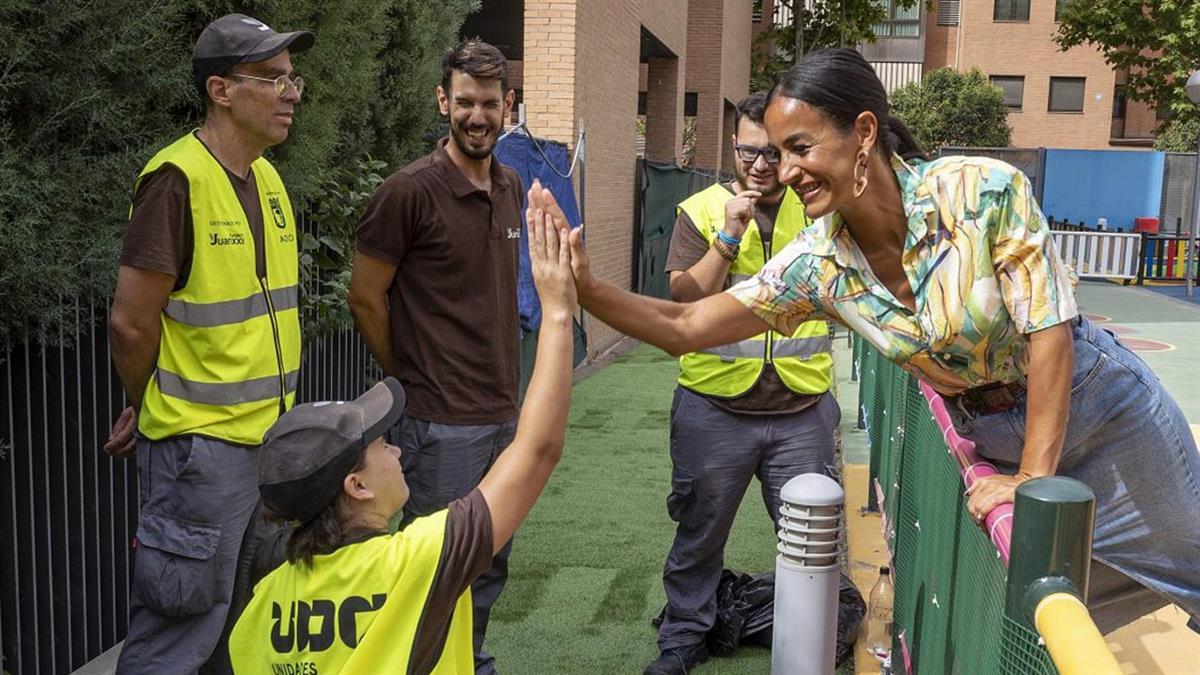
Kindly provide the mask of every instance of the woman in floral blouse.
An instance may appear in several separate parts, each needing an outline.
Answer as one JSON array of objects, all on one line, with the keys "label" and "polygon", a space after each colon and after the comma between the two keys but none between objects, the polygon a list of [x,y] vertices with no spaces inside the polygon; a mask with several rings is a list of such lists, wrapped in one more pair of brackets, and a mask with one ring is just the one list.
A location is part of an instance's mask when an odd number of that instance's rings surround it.
[{"label": "woman in floral blouse", "polygon": [[[945,397],[958,433],[976,443],[979,452],[1012,472],[981,480],[969,496],[967,509],[978,520],[999,503],[1013,500],[1016,486],[1033,477],[1062,474],[1089,484],[1097,499],[1093,574],[1089,605],[1100,629],[1108,632],[1171,601],[1200,618],[1200,457],[1183,414],[1146,365],[1108,333],[1078,314],[1067,269],[1057,256],[1048,227],[1025,175],[1005,163],[985,158],[951,157],[925,162],[904,125],[888,115],[886,92],[870,67],[856,51],[838,49],[812,53],[775,86],[765,118],[781,181],[796,190],[816,224],[801,234],[753,278],[715,296],[687,305],[637,296],[592,277],[577,231],[571,234],[573,262],[581,303],[594,315],[623,332],[677,354],[741,340],[771,328],[788,334],[803,321],[820,317],[844,324]],[[550,193],[535,185],[529,218],[543,211],[565,224]]]}]

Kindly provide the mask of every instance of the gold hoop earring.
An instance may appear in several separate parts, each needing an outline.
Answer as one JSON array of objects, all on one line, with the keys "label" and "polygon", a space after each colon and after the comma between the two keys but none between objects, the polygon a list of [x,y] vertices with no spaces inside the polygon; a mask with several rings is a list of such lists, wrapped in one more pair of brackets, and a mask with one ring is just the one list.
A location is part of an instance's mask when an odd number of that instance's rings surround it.
[{"label": "gold hoop earring", "polygon": [[[860,198],[868,186],[867,167],[869,156],[866,150],[860,150],[856,157],[857,161],[853,171],[854,181],[855,185],[853,194],[855,198]],[[859,169],[862,168],[862,175],[859,177]]]}]

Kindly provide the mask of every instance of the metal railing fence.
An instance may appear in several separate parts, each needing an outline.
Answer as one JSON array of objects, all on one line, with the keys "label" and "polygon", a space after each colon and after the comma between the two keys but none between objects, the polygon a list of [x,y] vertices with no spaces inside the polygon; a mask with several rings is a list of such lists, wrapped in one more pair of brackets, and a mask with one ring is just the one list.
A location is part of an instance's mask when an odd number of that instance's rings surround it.
[{"label": "metal railing fence", "polygon": [[[109,458],[101,448],[126,401],[108,351],[106,301],[81,302],[82,310],[74,339],[60,339],[58,347],[28,341],[0,346],[0,648],[7,673],[69,673],[116,644],[126,635],[132,542],[139,514],[136,462]],[[354,329],[345,329],[304,346],[297,401],[353,398],[379,376],[368,351]]]},{"label": "metal railing fence", "polygon": [[1037,632],[1021,616],[1013,616],[1006,610],[1007,580],[1006,559],[966,512],[961,468],[947,446],[946,433],[935,420],[930,405],[912,377],[855,336],[853,372],[859,377],[859,422],[868,435],[872,484],[869,505],[881,511],[884,536],[892,561],[895,584],[892,673],[1051,674],[1057,671]]}]

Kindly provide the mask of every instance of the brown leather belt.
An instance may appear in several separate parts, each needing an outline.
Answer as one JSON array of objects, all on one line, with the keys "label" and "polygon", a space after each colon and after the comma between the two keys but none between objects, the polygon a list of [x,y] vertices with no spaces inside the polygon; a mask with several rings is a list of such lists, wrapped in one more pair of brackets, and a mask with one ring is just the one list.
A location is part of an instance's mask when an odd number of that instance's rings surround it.
[{"label": "brown leather belt", "polygon": [[982,415],[1011,410],[1018,405],[1017,396],[1026,389],[1024,383],[1020,381],[1008,383],[992,383],[969,389],[950,399],[964,411],[972,415]]}]

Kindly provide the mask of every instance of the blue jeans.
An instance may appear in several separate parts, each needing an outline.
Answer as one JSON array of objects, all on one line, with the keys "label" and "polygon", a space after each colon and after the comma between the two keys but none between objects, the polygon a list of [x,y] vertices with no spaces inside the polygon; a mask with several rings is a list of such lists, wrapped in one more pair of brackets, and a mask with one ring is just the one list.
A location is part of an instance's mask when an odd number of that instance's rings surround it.
[{"label": "blue jeans", "polygon": [[[1081,481],[1092,489],[1097,499],[1092,557],[1103,564],[1094,566],[1088,605],[1101,632],[1108,632],[1172,601],[1194,617],[1200,617],[1200,454],[1183,413],[1147,365],[1113,335],[1080,316],[1074,324],[1074,364],[1068,425],[1057,473]],[[1010,411],[974,416],[953,405],[948,405],[952,423],[962,436],[974,442],[980,455],[995,462],[1002,471],[1015,472],[1023,449],[1026,426],[1026,393],[1020,394],[1017,406]]]}]

